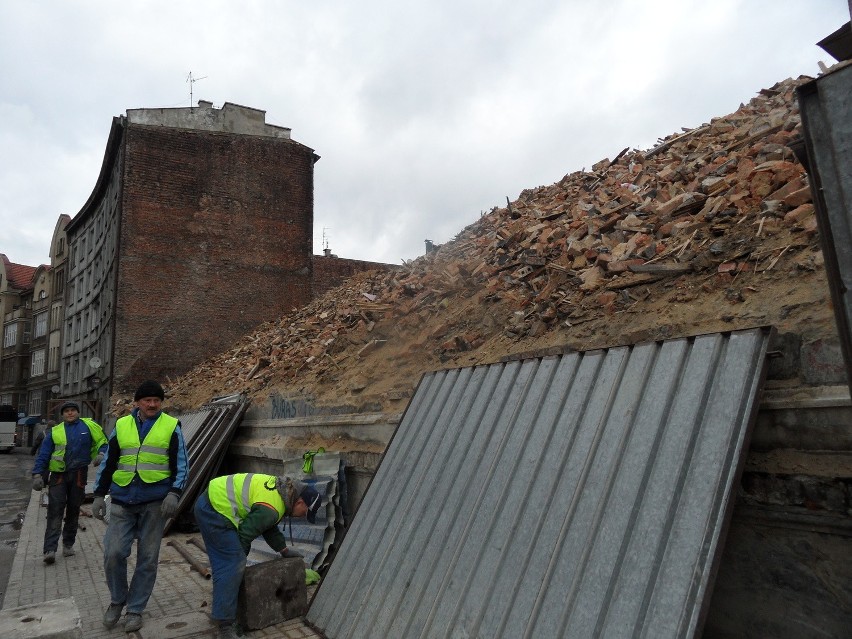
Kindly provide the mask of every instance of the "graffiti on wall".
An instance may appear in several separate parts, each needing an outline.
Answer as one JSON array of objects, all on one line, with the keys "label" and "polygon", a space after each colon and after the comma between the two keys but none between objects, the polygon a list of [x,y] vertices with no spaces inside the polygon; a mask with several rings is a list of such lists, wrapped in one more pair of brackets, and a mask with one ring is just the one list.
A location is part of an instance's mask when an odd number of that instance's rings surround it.
[{"label": "graffiti on wall", "polygon": [[271,419],[290,419],[300,417],[306,417],[315,414],[315,410],[313,404],[303,398],[286,398],[275,393],[270,396]]}]

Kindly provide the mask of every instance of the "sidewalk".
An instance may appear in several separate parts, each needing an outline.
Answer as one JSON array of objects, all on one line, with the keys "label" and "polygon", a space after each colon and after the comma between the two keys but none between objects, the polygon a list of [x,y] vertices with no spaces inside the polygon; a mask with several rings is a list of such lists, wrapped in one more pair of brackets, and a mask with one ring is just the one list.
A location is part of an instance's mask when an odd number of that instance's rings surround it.
[{"label": "sidewalk", "polygon": [[[143,617],[143,629],[134,633],[125,633],[121,623],[109,631],[102,625],[102,614],[111,601],[103,573],[103,540],[106,524],[91,517],[91,504],[84,504],[81,510],[80,527],[75,545],[76,555],[67,558],[58,553],[55,564],[47,566],[42,562],[42,548],[47,508],[40,506],[41,493],[33,492],[21,530],[3,606],[4,611],[26,605],[73,597],[80,614],[83,636],[87,639],[115,638],[182,639],[216,637],[216,630],[209,618],[208,612],[212,594],[212,582],[193,570],[188,562],[166,542],[180,543],[205,565],[209,565],[205,554],[185,541],[192,535],[172,533],[162,541],[157,581]],[[246,633],[247,638],[321,639],[318,635],[300,620],[293,620]],[[128,574],[132,574],[135,555],[135,544],[129,562]]]}]

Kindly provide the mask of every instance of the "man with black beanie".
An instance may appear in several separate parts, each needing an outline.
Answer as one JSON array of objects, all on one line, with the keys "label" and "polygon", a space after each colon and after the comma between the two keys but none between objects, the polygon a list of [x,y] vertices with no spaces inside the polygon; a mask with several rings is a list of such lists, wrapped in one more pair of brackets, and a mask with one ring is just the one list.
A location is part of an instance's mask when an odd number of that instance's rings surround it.
[{"label": "man with black beanie", "polygon": [[[189,464],[179,420],[163,412],[164,391],[158,382],[149,379],[139,386],[134,396],[136,406],[131,413],[117,420],[115,428],[109,439],[107,454],[100,467],[94,490],[93,515],[102,521],[106,516],[105,495],[111,494],[111,511],[104,542],[104,567],[112,600],[103,617],[103,623],[108,629],[116,626],[126,605],[124,631],[133,632],[142,628],[142,616],[156,580],[159,552],[165,523],[176,514],[179,499],[187,481]],[[129,587],[127,577],[127,561],[134,539],[138,539],[136,567]]]}]

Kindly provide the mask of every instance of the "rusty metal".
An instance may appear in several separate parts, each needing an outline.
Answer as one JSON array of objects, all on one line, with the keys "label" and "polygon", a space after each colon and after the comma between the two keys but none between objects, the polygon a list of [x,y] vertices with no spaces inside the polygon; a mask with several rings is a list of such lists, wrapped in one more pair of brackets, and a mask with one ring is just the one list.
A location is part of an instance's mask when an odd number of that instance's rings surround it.
[{"label": "rusty metal", "polygon": [[173,547],[190,565],[206,579],[210,579],[212,574],[209,568],[200,563],[192,554],[178,544],[171,540],[168,540],[165,545]]},{"label": "rusty metal", "polygon": [[194,537],[189,537],[185,543],[194,545],[201,550],[206,553],[206,547],[203,541],[199,539]]}]

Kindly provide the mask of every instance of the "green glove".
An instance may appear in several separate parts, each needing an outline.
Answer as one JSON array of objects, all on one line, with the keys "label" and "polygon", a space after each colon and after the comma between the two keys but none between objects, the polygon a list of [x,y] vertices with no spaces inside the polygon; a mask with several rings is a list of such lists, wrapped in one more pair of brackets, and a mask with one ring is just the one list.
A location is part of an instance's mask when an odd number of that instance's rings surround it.
[{"label": "green glove", "polygon": [[306,576],[305,581],[306,585],[310,585],[315,583],[319,583],[320,579],[319,573],[311,569],[305,569],[305,574]]}]

